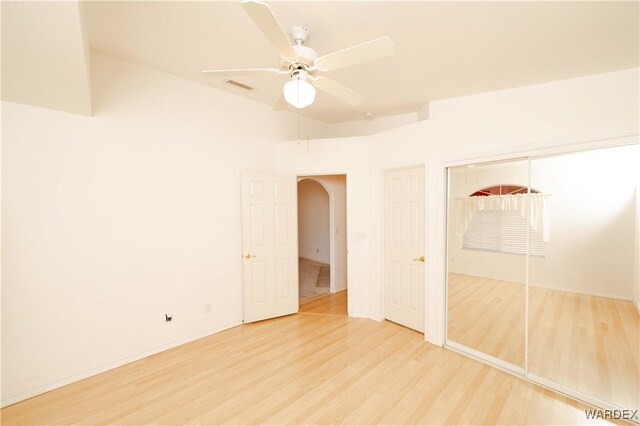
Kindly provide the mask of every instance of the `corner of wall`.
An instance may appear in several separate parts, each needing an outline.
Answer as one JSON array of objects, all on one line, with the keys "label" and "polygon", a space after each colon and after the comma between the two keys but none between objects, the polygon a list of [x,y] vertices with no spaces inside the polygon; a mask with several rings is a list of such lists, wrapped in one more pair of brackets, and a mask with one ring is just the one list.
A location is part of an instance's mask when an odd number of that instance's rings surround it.
[{"label": "corner of wall", "polygon": [[635,261],[634,272],[634,300],[637,311],[640,313],[640,171],[638,171],[635,196],[635,244],[634,263]]},{"label": "corner of wall", "polygon": [[89,35],[86,22],[87,20],[86,2],[79,1],[77,2],[78,14],[78,19],[81,36],[81,41],[84,53],[84,58],[86,73],[86,81],[88,97],[87,115],[91,116],[93,113],[91,67],[91,49]]}]

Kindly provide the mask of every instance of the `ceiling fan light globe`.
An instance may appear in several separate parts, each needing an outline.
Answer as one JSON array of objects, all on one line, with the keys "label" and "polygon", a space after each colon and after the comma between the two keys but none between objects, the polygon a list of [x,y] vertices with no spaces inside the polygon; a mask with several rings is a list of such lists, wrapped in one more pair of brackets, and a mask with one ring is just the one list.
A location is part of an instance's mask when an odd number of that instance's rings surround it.
[{"label": "ceiling fan light globe", "polygon": [[283,92],[285,100],[291,105],[297,108],[301,109],[312,104],[315,99],[315,87],[302,78],[295,78],[285,83]]}]

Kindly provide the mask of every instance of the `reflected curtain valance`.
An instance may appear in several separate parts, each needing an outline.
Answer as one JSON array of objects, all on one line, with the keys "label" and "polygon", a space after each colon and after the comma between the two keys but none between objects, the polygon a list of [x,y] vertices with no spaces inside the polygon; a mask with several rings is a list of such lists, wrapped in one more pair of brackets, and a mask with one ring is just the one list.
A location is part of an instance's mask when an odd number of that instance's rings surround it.
[{"label": "reflected curtain valance", "polygon": [[482,211],[517,211],[523,218],[527,218],[527,211],[529,211],[529,222],[532,230],[541,232],[542,237],[544,242],[548,242],[550,235],[549,194],[533,193],[528,194],[519,194],[463,197],[455,200],[455,212],[456,216],[455,225],[457,235],[462,235],[466,232],[475,212]]}]

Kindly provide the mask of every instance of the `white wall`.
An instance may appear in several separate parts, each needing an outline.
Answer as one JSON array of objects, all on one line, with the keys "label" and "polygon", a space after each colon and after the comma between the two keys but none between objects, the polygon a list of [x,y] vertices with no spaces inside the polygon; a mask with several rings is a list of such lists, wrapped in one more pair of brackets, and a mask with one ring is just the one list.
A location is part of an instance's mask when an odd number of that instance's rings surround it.
[{"label": "white wall", "polygon": [[[273,113],[269,107],[164,73],[98,54],[91,58],[95,116],[89,117],[3,102],[2,203],[2,384],[3,404],[12,402],[166,348],[242,322],[240,171],[270,170],[275,162],[274,143],[297,135],[295,115]],[[173,321],[165,324],[164,313],[173,313]]]},{"label": "white wall", "polygon": [[636,192],[635,196],[636,204],[635,242],[634,259],[635,264],[634,271],[634,280],[635,284],[634,299],[637,310],[640,312],[640,169],[636,169]]},{"label": "white wall", "polygon": [[306,179],[298,182],[298,252],[300,257],[318,262],[330,264],[330,247],[329,242],[330,238],[330,214],[329,195],[322,185],[315,181]]},{"label": "white wall", "polygon": [[88,115],[92,112],[91,103],[89,39],[86,27],[82,24],[81,17],[85,11],[85,5],[79,1],[64,1],[60,2],[12,2],[3,4],[1,16],[2,39],[2,100]]},{"label": "white wall", "polygon": [[347,184],[345,175],[317,175],[313,176],[304,176],[304,179],[312,179],[321,184],[329,194],[330,206],[330,220],[332,231],[330,235],[330,260],[331,268],[330,270],[331,280],[330,291],[335,292],[345,290],[347,286],[347,206],[346,192]]},{"label": "white wall", "polygon": [[[428,340],[437,344],[444,343],[445,237],[446,223],[445,164],[456,161],[472,161],[489,157],[507,156],[591,141],[594,146],[606,144],[609,138],[629,136],[625,141],[638,141],[640,111],[638,106],[639,68],[440,101],[430,103],[430,119],[415,124],[370,136],[371,174],[371,248],[373,257],[369,295],[372,318],[382,318],[381,279],[382,250],[380,240],[382,179],[382,169],[407,165],[424,164],[426,168],[426,224],[425,228],[426,248],[426,335]],[[353,220],[365,220],[355,216]]]},{"label": "white wall", "polygon": [[[634,278],[635,180],[635,169],[640,158],[640,146],[630,146],[536,159],[532,160],[531,184],[534,189],[550,195],[549,205],[551,237],[545,248],[545,257],[530,256],[530,285],[574,292],[630,300],[634,297]],[[525,282],[525,255],[461,249],[460,241],[449,221],[449,271],[454,272],[521,283]],[[451,169],[450,192],[452,198],[465,197],[480,189],[498,184],[528,185],[528,165],[526,161],[498,165]]]},{"label": "white wall", "polygon": [[359,120],[335,123],[329,126],[332,137],[346,137],[372,135],[381,132],[418,122],[427,119],[428,115],[428,103],[422,109],[416,112],[387,116],[375,116],[371,119],[364,118]]}]

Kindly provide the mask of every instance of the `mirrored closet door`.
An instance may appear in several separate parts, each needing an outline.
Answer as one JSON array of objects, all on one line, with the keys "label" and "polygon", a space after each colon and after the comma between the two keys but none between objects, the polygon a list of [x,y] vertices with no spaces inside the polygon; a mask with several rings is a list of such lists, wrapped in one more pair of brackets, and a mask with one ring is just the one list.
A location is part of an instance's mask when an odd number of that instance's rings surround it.
[{"label": "mirrored closet door", "polygon": [[505,367],[515,371],[523,371],[525,356],[525,311],[526,239],[527,219],[525,213],[525,198],[528,191],[528,160],[511,161],[466,165],[449,169],[448,244],[448,322],[447,337],[450,346],[484,355]]},{"label": "mirrored closet door", "polygon": [[447,307],[447,345],[523,375],[529,379],[600,407],[635,410],[640,408],[640,335],[639,322],[640,300],[640,145],[635,145],[491,163],[470,164],[448,168]]},{"label": "mirrored closet door", "polygon": [[543,217],[532,218],[543,230],[543,252],[535,253],[536,248],[532,244],[529,259],[528,374],[533,378],[554,383],[568,389],[621,408],[637,410],[640,401],[639,378],[638,280],[637,175],[640,164],[640,150],[638,146],[626,146],[531,159],[531,186],[549,194]]}]

